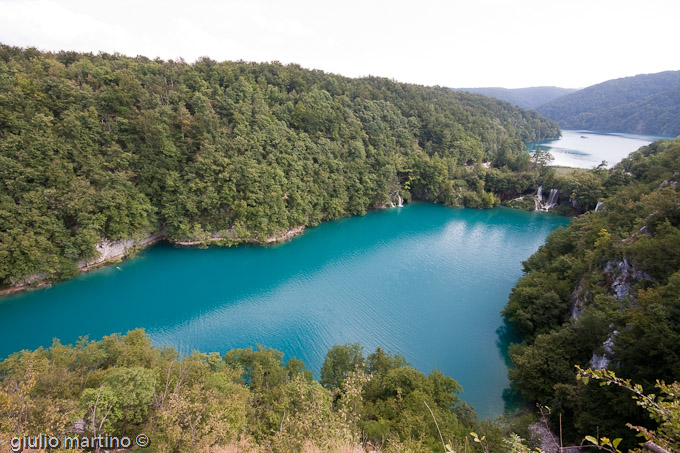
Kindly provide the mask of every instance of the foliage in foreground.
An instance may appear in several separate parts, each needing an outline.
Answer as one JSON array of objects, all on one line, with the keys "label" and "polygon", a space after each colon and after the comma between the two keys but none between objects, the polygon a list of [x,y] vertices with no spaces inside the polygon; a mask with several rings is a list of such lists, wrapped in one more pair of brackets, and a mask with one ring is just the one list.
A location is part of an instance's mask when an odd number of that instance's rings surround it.
[{"label": "foliage in foreground", "polygon": [[[654,421],[658,423],[658,427],[655,431],[628,423],[628,427],[638,432],[638,436],[669,451],[680,451],[680,382],[675,382],[669,385],[662,381],[657,380],[656,385],[662,395],[645,394],[642,385],[634,384],[628,379],[619,378],[613,371],[603,370],[584,370],[578,367],[577,379],[587,385],[590,379],[600,381],[600,386],[608,386],[613,384],[632,393],[632,397],[638,406],[642,407]],[[586,435],[586,440],[593,444],[598,445],[614,453],[622,453],[617,449],[622,439],[596,438]],[[635,448],[636,452],[643,451]]]},{"label": "foliage in foreground", "polygon": [[149,451],[167,452],[222,451],[226,448],[237,448],[241,451],[340,451],[345,447],[376,447],[383,451],[444,451],[444,440],[454,451],[510,451],[502,438],[518,427],[477,420],[473,410],[455,395],[462,390],[457,382],[435,370],[427,376],[409,366],[403,357],[386,353],[379,348],[367,357],[359,345],[334,346],[329,352],[322,369],[320,382],[315,381],[300,361],[293,359],[284,362],[282,353],[269,349],[236,349],[223,354],[196,352],[180,358],[173,349],[154,347],[141,329],[122,335],[110,335],[97,342],[82,340],[73,346],[65,346],[56,341],[51,348],[14,353],[0,364],[0,445],[6,446],[13,436],[37,434],[95,436],[102,434],[133,437],[139,433],[148,434],[151,440]]}]

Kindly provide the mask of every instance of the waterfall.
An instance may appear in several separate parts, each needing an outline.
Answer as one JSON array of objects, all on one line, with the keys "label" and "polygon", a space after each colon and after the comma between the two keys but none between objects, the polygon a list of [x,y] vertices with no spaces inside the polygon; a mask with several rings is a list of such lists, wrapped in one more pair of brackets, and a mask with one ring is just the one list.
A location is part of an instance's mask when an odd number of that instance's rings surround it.
[{"label": "waterfall", "polygon": [[551,189],[549,194],[548,199],[544,204],[543,200],[542,191],[542,186],[539,186],[535,198],[535,210],[539,211],[548,211],[552,208],[557,205],[558,193],[559,193],[558,189]]},{"label": "waterfall", "polygon": [[544,206],[544,210],[547,211],[557,205],[558,189],[551,189],[548,199],[547,203]]},{"label": "waterfall", "polygon": [[539,186],[536,194],[534,199],[535,203],[535,210],[537,211],[541,210],[542,206],[542,186],[543,185]]},{"label": "waterfall", "polygon": [[603,202],[602,201],[598,201],[598,202],[595,208],[595,212],[597,212],[600,208],[601,207]]},{"label": "waterfall", "polygon": [[[389,194],[389,198],[388,202],[390,207],[394,208],[395,207],[403,207],[403,200],[401,196],[400,195],[399,191],[395,191],[395,192]],[[397,201],[397,205],[395,206],[394,200],[396,196]]]}]

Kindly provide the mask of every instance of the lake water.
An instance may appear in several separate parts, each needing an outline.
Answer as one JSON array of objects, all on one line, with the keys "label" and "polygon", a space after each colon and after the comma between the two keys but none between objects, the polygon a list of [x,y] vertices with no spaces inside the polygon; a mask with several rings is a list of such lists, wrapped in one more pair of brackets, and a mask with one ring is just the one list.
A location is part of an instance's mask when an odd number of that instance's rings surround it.
[{"label": "lake water", "polygon": [[94,339],[143,326],[157,344],[168,344],[187,354],[193,350],[225,352],[229,349],[263,344],[302,360],[317,378],[326,353],[332,345],[359,341],[370,353],[378,346],[403,354],[417,369],[427,373],[436,367],[460,382],[464,389],[463,399],[473,404],[482,417],[496,416],[504,411],[503,390],[508,387],[506,349],[508,338],[500,312],[521,273],[521,262],[535,252],[551,231],[569,220],[546,213],[525,212],[502,208],[487,210],[457,209],[431,204],[415,204],[322,224],[287,243],[274,246],[195,249],[157,245],[120,264],[93,271],[45,289],[10,296],[0,301],[0,316],[4,325],[0,333],[0,357],[16,351],[50,345],[54,336],[69,344],[86,334]]},{"label": "lake water", "polygon": [[634,151],[658,139],[667,139],[671,137],[625,133],[609,133],[575,130],[562,130],[562,137],[558,139],[528,144],[528,149],[532,152],[538,148],[550,151],[555,159],[550,165],[583,168],[592,168],[598,166],[603,160],[607,162],[607,167],[610,168]]}]

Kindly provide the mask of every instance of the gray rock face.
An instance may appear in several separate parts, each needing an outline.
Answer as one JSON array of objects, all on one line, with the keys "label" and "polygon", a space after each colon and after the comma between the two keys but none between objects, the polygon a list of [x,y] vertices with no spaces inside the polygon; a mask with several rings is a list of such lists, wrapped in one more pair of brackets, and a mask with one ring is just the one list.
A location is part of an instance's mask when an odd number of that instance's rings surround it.
[{"label": "gray rock face", "polygon": [[[78,265],[79,269],[86,270],[90,267],[112,260],[123,258],[133,247],[144,247],[165,238],[164,232],[157,232],[143,237],[110,241],[104,237],[96,246],[97,256],[88,260],[79,260]],[[52,277],[46,271],[19,277],[10,277],[11,287],[0,291],[0,294],[7,294],[21,290],[36,284],[43,285]]]},{"label": "gray rock face", "polygon": [[622,261],[608,261],[604,269],[605,277],[612,282],[610,286],[615,299],[619,301],[630,294],[631,286],[636,282],[642,280],[649,280],[651,277],[647,274],[637,269],[624,258]]},{"label": "gray rock face", "polygon": [[33,284],[44,280],[48,278],[48,274],[45,272],[38,272],[40,273],[32,274],[27,276],[19,277],[10,277],[10,282],[12,286],[25,286]]},{"label": "gray rock face", "polygon": [[594,353],[590,361],[591,368],[596,369],[606,369],[611,362],[611,357],[613,354],[614,338],[619,332],[616,330],[614,330],[603,344],[602,347],[603,351],[602,354]]},{"label": "gray rock face", "polygon": [[85,268],[115,259],[122,258],[134,247],[143,247],[159,240],[164,237],[163,233],[158,232],[139,239],[123,239],[114,241],[110,241],[105,238],[95,247],[99,255],[89,260],[80,260],[78,264],[79,268]]},{"label": "gray rock face", "polygon": [[559,442],[559,436],[554,434],[544,423],[538,421],[529,425],[528,428],[532,436],[539,444],[539,446],[544,453],[577,453],[583,451],[587,451],[587,449],[583,449],[577,446],[560,447]]},{"label": "gray rock face", "polygon": [[576,290],[571,293],[571,316],[574,320],[578,319],[589,298],[591,298],[593,294],[589,291],[586,291],[584,287],[585,282],[583,278],[579,284]]}]

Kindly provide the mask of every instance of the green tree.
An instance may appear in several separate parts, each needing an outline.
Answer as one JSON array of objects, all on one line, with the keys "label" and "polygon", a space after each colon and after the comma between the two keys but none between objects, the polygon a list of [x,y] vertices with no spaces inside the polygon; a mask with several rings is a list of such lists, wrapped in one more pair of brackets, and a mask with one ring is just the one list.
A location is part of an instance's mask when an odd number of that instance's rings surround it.
[{"label": "green tree", "polygon": [[364,368],[365,362],[363,347],[357,343],[351,343],[343,345],[336,345],[328,351],[326,358],[322,366],[320,383],[327,389],[339,388],[344,380],[348,377],[350,372],[356,371]]}]

